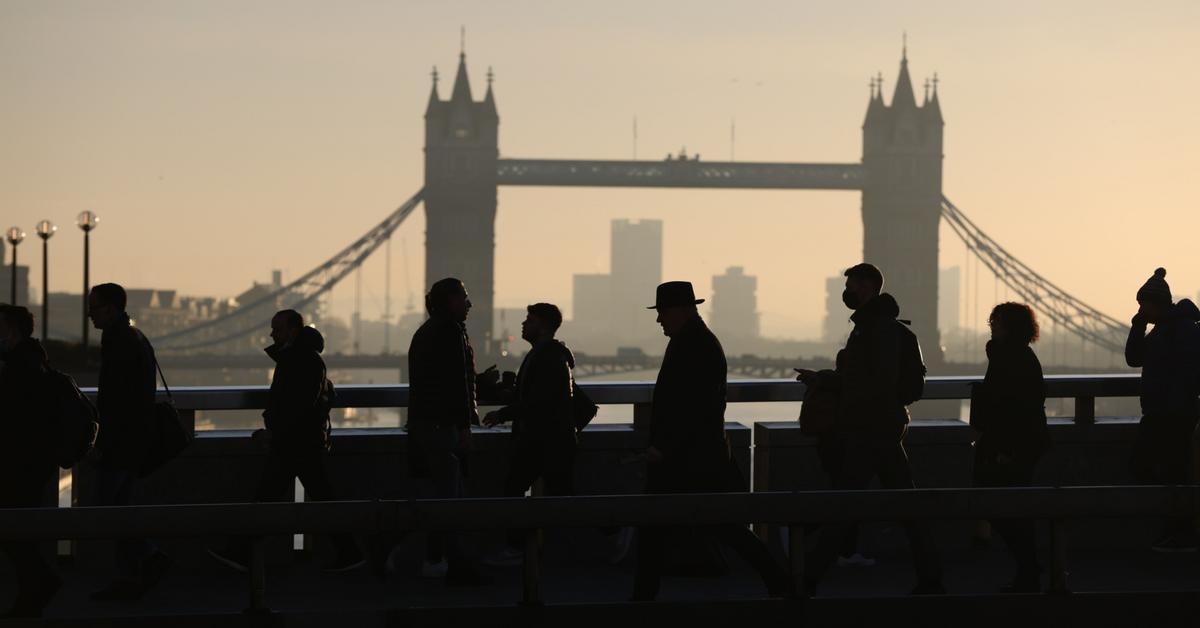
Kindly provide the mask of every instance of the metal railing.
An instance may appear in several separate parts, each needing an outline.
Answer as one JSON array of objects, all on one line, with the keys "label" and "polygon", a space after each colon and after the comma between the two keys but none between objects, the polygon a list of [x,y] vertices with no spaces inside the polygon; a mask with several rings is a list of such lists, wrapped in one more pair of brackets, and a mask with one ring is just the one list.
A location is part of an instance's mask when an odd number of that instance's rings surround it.
[{"label": "metal railing", "polygon": [[[1050,530],[1050,594],[1068,592],[1064,522],[1082,518],[1179,517],[1200,515],[1200,487],[1041,487],[1037,488],[939,489],[505,498],[444,500],[385,500],[367,501],[21,509],[7,510],[0,520],[0,539],[29,540],[162,536],[247,535],[254,537],[249,568],[249,611],[266,611],[263,535],[348,533],[365,535],[401,531],[465,530],[536,528],[580,528],[602,526],[691,526],[754,522],[785,525],[789,528],[789,565],[792,581],[791,598],[804,600],[804,526],[838,522],[964,520],[1020,517],[1048,521]],[[522,604],[542,604],[538,534],[530,534],[525,548]]]}]

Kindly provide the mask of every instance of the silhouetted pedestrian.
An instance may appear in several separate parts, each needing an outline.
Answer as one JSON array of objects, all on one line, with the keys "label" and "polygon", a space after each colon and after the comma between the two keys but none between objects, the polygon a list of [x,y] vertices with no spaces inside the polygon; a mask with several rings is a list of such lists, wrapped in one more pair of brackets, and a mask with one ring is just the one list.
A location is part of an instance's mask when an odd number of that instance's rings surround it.
[{"label": "silhouetted pedestrian", "polygon": [[[1142,368],[1140,401],[1143,414],[1132,460],[1134,473],[1139,481],[1148,484],[1184,485],[1195,481],[1191,470],[1192,440],[1198,417],[1197,398],[1200,379],[1200,311],[1190,300],[1184,299],[1174,304],[1164,268],[1158,268],[1136,294],[1139,311],[1133,318],[1125,352],[1128,366]],[[1168,522],[1161,536],[1152,546],[1154,550],[1164,552],[1195,552],[1198,546],[1193,521],[1185,516]],[[1147,325],[1154,325],[1148,334]]]},{"label": "silhouetted pedestrian", "polygon": [[[879,269],[864,262],[846,270],[846,287],[842,296],[844,304],[854,312],[851,316],[854,327],[844,348],[837,355],[834,382],[839,394],[834,430],[845,436],[845,449],[840,471],[835,475],[833,485],[836,490],[860,490],[868,488],[872,479],[877,476],[885,489],[914,489],[911,469],[903,443],[909,421],[908,405],[920,397],[925,371],[915,337],[904,322],[898,320],[900,310],[895,298],[882,291],[884,279]],[[913,594],[943,593],[940,562],[926,525],[908,521],[905,526],[914,559],[917,581]],[[806,586],[811,592],[839,554],[851,526],[838,524],[824,527],[818,546],[806,564]],[[816,385],[817,372],[800,370],[800,377],[806,384]]]},{"label": "silhouetted pedestrian", "polygon": [[[984,487],[1019,487],[1032,485],[1036,463],[1050,445],[1044,406],[1046,393],[1041,364],[1030,345],[1039,338],[1039,328],[1036,316],[1028,305],[1010,302],[996,305],[988,319],[992,337],[986,346],[988,364],[984,381],[973,390],[970,423],[981,434],[976,441],[973,474],[974,485]],[[1004,540],[1017,565],[1015,577],[1003,590],[1007,592],[1040,592],[1040,568],[1037,562],[1035,524],[1032,519],[1001,519],[992,522],[992,527]]]},{"label": "silhouetted pedestrian", "polygon": [[[653,494],[680,493],[736,492],[745,491],[744,481],[731,457],[725,426],[727,364],[722,345],[701,318],[696,306],[704,301],[696,299],[690,282],[674,281],[658,285],[655,306],[663,332],[669,338],[653,393],[649,445],[645,454],[647,465],[647,492]],[[702,529],[734,550],[756,570],[773,596],[786,594],[789,581],[785,572],[771,556],[764,544],[745,525],[725,524]],[[633,595],[635,601],[655,600],[659,590],[669,529],[661,527],[639,528],[638,558]]]},{"label": "silhouetted pedestrian", "polygon": [[[128,506],[135,502],[140,485],[139,472],[148,450],[153,444],[153,420],[156,384],[156,363],[152,346],[141,331],[132,326],[130,317],[125,311],[127,300],[126,291],[117,284],[105,283],[92,288],[88,300],[88,315],[95,327],[101,331],[101,361],[97,398],[100,428],[96,443],[99,472],[99,506]],[[116,577],[110,585],[92,594],[95,600],[135,600],[159,582],[171,560],[146,538],[126,538],[116,540]]]},{"label": "silhouetted pedestrian", "polygon": [[[323,336],[314,328],[305,326],[303,316],[295,310],[284,310],[275,314],[271,321],[272,345],[264,351],[275,363],[267,406],[263,413],[265,428],[256,431],[252,437],[266,446],[268,453],[254,498],[256,502],[286,501],[297,477],[304,487],[307,497],[314,501],[337,500],[337,494],[328,476],[327,459],[331,441],[330,413],[334,394],[321,353],[325,345]],[[344,572],[362,565],[366,560],[349,534],[339,534],[329,537],[336,555],[323,569],[327,572]],[[250,559],[248,540],[244,538],[231,539],[226,551],[207,550],[213,557],[237,571],[245,572]]]},{"label": "silhouetted pedestrian", "polygon": [[[522,497],[540,478],[543,482],[545,495],[568,496],[573,492],[573,466],[577,441],[572,409],[572,398],[574,357],[564,343],[554,338],[562,322],[562,313],[554,304],[538,303],[527,307],[527,316],[522,325],[522,336],[531,346],[516,375],[513,403],[487,414],[483,422],[488,427],[511,421],[514,441],[509,471],[503,494],[508,497]],[[529,530],[512,530],[508,536],[508,546],[484,562],[497,566],[518,564],[524,556],[524,544]]]},{"label": "silhouetted pedestrian", "polygon": [[[44,507],[57,473],[54,442],[53,410],[46,381],[47,357],[42,345],[33,337],[34,318],[25,307],[0,305],[0,408],[0,479],[0,508],[21,508]],[[23,541],[5,541],[0,547],[13,564],[17,587],[14,604],[4,617],[38,617],[63,583],[42,555],[42,543]]]},{"label": "silhouetted pedestrian", "polygon": [[[414,479],[427,481],[433,498],[460,498],[464,496],[464,480],[471,443],[471,426],[479,424],[477,385],[494,385],[499,373],[490,367],[484,374],[476,374],[475,355],[465,325],[471,306],[467,292],[460,279],[446,278],[434,283],[425,299],[429,317],[413,335],[408,354],[409,398],[409,416],[407,421],[409,470]],[[426,577],[445,577],[448,585],[483,585],[487,580],[467,557],[456,534],[448,533],[430,533],[427,545],[427,552],[421,573]]]}]

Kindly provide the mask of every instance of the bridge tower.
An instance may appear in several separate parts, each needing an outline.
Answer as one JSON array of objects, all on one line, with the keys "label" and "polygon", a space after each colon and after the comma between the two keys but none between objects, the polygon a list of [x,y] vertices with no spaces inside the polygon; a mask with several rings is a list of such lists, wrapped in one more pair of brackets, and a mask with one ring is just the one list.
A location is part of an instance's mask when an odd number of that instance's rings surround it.
[{"label": "bridge tower", "polygon": [[863,164],[867,175],[861,199],[864,235],[863,259],[881,268],[886,278],[885,290],[893,294],[900,303],[902,319],[911,319],[928,363],[932,366],[943,362],[938,325],[938,256],[942,190],[943,120],[938,99],[936,76],[930,91],[928,83],[922,104],[918,106],[910,78],[905,46],[890,106],[883,102],[882,76],[874,83],[863,127]]},{"label": "bridge tower", "polygon": [[426,270],[425,290],[442,277],[456,276],[465,282],[473,306],[467,325],[477,353],[491,352],[493,308],[494,231],[497,202],[498,116],[492,89],[492,75],[489,69],[487,91],[483,101],[473,101],[465,59],[461,53],[450,100],[440,100],[436,68],[426,113],[425,164]]}]

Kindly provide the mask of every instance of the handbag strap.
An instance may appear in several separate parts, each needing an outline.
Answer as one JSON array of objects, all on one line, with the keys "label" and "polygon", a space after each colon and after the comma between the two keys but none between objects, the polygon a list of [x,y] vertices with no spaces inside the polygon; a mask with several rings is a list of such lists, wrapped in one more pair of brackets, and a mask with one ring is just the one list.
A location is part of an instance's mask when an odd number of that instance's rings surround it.
[{"label": "handbag strap", "polygon": [[142,340],[146,345],[149,350],[158,375],[161,380],[169,401],[173,404],[174,402],[173,396],[166,379],[153,347],[145,336],[139,330],[138,332]]}]

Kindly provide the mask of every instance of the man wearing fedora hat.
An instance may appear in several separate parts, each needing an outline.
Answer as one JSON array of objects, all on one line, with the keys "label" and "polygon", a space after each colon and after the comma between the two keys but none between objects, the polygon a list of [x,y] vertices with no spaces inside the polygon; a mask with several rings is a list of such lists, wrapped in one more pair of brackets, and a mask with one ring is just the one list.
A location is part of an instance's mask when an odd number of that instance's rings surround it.
[{"label": "man wearing fedora hat", "polygon": [[[696,298],[691,282],[675,281],[658,285],[655,304],[648,309],[657,309],[657,320],[669,340],[654,389],[648,447],[644,456],[647,463],[647,493],[678,493],[733,492],[745,490],[743,480],[732,460],[724,427],[727,363],[721,344],[701,318],[696,306],[704,301]],[[772,595],[782,595],[788,588],[787,574],[772,557],[763,543],[743,525],[728,524],[709,528],[704,531],[733,549],[760,574]],[[658,593],[668,530],[660,527],[647,527],[639,530],[639,551],[633,597],[635,601],[652,601]]]}]

